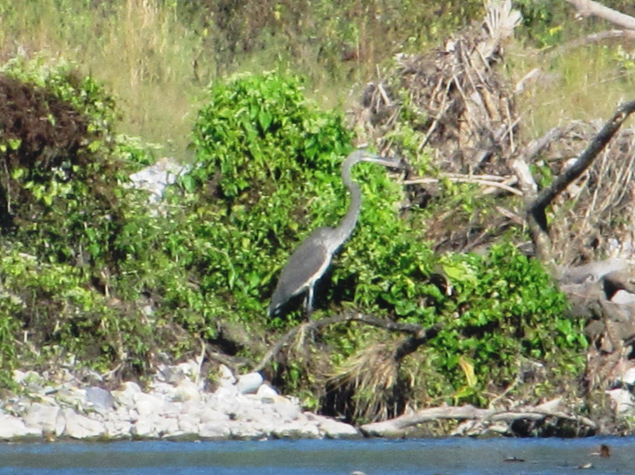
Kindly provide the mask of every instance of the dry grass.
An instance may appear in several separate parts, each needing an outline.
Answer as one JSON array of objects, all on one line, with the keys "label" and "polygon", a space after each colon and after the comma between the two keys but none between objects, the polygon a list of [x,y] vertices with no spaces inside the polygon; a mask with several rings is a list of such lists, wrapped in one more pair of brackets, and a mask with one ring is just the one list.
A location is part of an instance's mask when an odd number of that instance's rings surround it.
[{"label": "dry grass", "polygon": [[370,421],[385,420],[399,413],[399,409],[393,406],[397,403],[399,366],[394,357],[394,351],[387,344],[373,344],[360,351],[345,362],[336,374],[331,377],[327,385],[334,391],[351,395],[354,409],[352,419]]},{"label": "dry grass", "polygon": [[184,153],[193,120],[191,98],[197,96],[203,89],[201,82],[196,80],[193,67],[200,41],[178,22],[173,11],[149,0],[128,0],[106,4],[101,10],[84,3],[69,0],[65,2],[16,2],[11,13],[0,17],[0,58],[4,60],[19,54],[31,57],[37,55],[53,60],[61,57],[77,63],[82,71],[105,83],[115,95],[123,113],[121,131],[166,146],[166,153],[177,155]]},{"label": "dry grass", "polygon": [[512,77],[517,81],[534,68],[540,68],[541,73],[537,80],[518,96],[524,131],[532,138],[540,136],[553,127],[566,125],[578,120],[605,120],[611,116],[620,103],[635,99],[635,71],[619,63],[616,52],[617,46],[589,46],[559,55],[542,55],[537,52],[513,50],[507,55],[512,65]]}]

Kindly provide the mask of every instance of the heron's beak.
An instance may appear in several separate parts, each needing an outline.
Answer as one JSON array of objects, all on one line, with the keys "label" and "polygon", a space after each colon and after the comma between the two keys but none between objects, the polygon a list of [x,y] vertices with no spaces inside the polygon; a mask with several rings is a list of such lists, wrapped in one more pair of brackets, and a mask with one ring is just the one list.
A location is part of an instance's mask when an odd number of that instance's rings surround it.
[{"label": "heron's beak", "polygon": [[400,169],[404,169],[405,165],[402,159],[393,157],[374,156],[364,160],[375,163],[380,164],[389,168]]}]

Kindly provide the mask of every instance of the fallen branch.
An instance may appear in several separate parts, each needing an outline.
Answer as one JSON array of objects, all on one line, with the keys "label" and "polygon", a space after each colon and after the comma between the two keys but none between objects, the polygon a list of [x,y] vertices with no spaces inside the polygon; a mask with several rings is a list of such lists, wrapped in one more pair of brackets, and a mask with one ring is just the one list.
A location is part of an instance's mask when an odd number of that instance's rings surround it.
[{"label": "fallen branch", "polygon": [[341,314],[334,317],[322,320],[316,320],[302,324],[290,330],[268,351],[259,363],[253,370],[255,372],[263,370],[276,355],[300,332],[316,331],[323,327],[341,323],[358,322],[396,332],[406,333],[412,336],[400,344],[397,348],[394,353],[395,360],[398,362],[408,354],[412,353],[422,344],[437,334],[439,328],[435,326],[429,329],[425,329],[419,325],[397,322],[391,320],[383,319],[357,313],[351,313],[349,314]]},{"label": "fallen branch", "polygon": [[592,0],[565,0],[575,7],[580,17],[594,16],[601,18],[629,30],[635,30],[635,18],[612,9]]},{"label": "fallen branch", "polygon": [[596,423],[587,418],[568,414],[556,409],[561,399],[559,398],[537,406],[527,406],[512,410],[479,409],[469,405],[454,407],[447,406],[420,410],[414,414],[404,415],[390,420],[362,425],[360,429],[364,435],[371,436],[385,437],[401,435],[405,429],[424,423],[443,419],[466,420],[477,420],[484,423],[505,422],[509,423],[522,419],[537,421],[550,417],[574,421],[587,426],[592,429],[597,429]]},{"label": "fallen branch", "polygon": [[602,32],[594,33],[578,39],[570,41],[546,52],[547,56],[551,57],[564,54],[574,49],[584,46],[602,41],[606,39],[619,38],[624,38],[635,39],[635,31],[629,30],[608,30]]}]

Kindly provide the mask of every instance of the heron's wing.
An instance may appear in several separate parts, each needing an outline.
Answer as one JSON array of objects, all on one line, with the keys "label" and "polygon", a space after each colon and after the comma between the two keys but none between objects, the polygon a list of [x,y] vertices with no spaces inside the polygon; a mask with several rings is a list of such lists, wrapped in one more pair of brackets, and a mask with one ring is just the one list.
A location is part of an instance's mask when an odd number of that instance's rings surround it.
[{"label": "heron's wing", "polygon": [[321,238],[321,233],[315,232],[306,238],[292,254],[282,271],[276,288],[271,299],[270,307],[270,312],[274,311],[291,297],[298,294],[312,285],[322,276],[329,266],[331,259],[331,255]]}]

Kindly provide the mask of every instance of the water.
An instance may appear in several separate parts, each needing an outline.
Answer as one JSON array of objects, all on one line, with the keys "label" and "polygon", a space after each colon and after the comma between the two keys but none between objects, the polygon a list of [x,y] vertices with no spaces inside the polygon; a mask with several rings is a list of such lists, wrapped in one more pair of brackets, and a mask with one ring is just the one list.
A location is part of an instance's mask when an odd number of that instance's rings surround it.
[{"label": "water", "polygon": [[[635,473],[635,437],[623,438],[551,439],[426,439],[391,441],[377,439],[350,441],[318,440],[287,441],[169,442],[165,441],[143,442],[20,444],[0,444],[0,474],[66,475],[97,474],[141,475],[145,474],[282,475],[298,474],[309,475],[348,475],[356,469],[370,475],[528,474],[581,475],[580,468],[591,462],[592,474]],[[600,443],[610,446],[611,458],[602,458],[590,454],[599,449]]]}]

